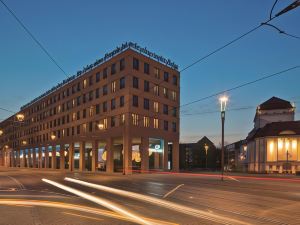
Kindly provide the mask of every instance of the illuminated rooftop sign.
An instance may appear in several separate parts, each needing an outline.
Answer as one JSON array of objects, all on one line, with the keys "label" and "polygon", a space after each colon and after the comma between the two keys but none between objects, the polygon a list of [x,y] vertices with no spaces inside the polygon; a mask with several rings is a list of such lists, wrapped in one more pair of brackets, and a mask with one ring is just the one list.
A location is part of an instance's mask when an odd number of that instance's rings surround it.
[{"label": "illuminated rooftop sign", "polygon": [[90,71],[96,67],[102,64],[113,57],[119,54],[128,49],[132,49],[161,63],[173,69],[178,70],[178,65],[169,59],[167,59],[162,56],[156,54],[156,53],[149,51],[145,46],[144,48],[140,46],[136,43],[130,42],[126,42],[112,51],[108,53],[107,53],[101,58],[97,60],[93,63],[86,66],[81,70],[77,71],[76,75],[74,75],[64,80],[60,83],[33,100],[27,104],[21,107],[21,111],[22,110],[38,101],[39,100],[52,93],[63,86],[69,83],[78,77],[79,77]]}]

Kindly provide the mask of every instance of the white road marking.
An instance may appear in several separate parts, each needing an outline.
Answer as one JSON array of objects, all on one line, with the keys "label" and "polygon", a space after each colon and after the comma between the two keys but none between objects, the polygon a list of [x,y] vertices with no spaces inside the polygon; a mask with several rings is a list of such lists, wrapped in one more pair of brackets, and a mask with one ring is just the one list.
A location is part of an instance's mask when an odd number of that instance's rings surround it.
[{"label": "white road marking", "polygon": [[233,177],[229,176],[226,177],[228,178],[235,181],[240,182],[239,180]]},{"label": "white road marking", "polygon": [[185,185],[183,184],[181,184],[179,185],[164,195],[163,198],[166,198],[167,197],[181,187]]}]

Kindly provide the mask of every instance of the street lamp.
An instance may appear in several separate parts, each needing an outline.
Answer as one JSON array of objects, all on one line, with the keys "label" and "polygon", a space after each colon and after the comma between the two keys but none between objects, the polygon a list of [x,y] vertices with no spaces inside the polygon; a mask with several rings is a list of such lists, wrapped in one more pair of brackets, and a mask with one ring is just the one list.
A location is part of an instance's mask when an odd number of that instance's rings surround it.
[{"label": "street lamp", "polygon": [[209,146],[206,144],[205,143],[204,149],[205,147],[206,159],[206,170],[207,168],[207,158]]},{"label": "street lamp", "polygon": [[52,139],[50,140],[55,140],[56,139],[56,135],[55,134],[51,134],[50,138]]},{"label": "street lamp", "polygon": [[3,135],[3,130],[0,129],[0,136]]},{"label": "street lamp", "polygon": [[224,168],[224,130],[225,116],[225,112],[227,104],[228,98],[229,97],[223,96],[219,98],[221,109],[221,113],[222,129],[222,141],[221,158],[221,170],[222,174],[221,179],[223,182]]},{"label": "street lamp", "polygon": [[23,122],[25,118],[24,114],[20,113],[19,112],[16,116],[16,117],[19,122]]}]

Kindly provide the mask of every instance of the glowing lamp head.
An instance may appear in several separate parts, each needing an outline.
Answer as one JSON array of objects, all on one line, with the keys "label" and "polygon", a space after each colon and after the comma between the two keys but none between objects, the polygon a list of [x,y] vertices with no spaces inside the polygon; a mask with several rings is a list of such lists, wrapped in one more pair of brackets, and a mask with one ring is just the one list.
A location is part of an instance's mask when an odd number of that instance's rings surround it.
[{"label": "glowing lamp head", "polygon": [[22,145],[26,145],[27,143],[26,139],[25,141],[24,139],[22,142]]},{"label": "glowing lamp head", "polygon": [[51,136],[51,140],[55,140],[56,139],[56,135],[55,134],[51,134],[50,138]]},{"label": "glowing lamp head", "polygon": [[4,149],[8,149],[9,147],[10,146],[6,145],[5,144]]},{"label": "glowing lamp head", "polygon": [[105,129],[104,128],[104,124],[100,123],[99,125],[98,123],[98,128],[101,130]]},{"label": "glowing lamp head", "polygon": [[225,112],[228,100],[228,97],[227,96],[223,96],[219,98],[221,108],[221,112]]},{"label": "glowing lamp head", "polygon": [[20,113],[16,115],[16,117],[19,122],[23,122],[25,118],[24,114]]},{"label": "glowing lamp head", "polygon": [[206,152],[207,154],[207,152],[209,148],[209,147],[206,143],[204,147]]},{"label": "glowing lamp head", "polygon": [[0,129],[0,136],[3,135],[3,130]]}]

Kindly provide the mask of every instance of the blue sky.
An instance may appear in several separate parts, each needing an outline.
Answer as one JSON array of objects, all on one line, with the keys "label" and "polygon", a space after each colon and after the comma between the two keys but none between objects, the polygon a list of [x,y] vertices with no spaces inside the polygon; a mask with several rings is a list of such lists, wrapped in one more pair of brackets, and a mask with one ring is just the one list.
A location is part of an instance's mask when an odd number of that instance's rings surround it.
[{"label": "blue sky", "polygon": [[[79,69],[126,41],[134,41],[147,48],[174,60],[182,68],[267,19],[274,0],[254,0],[250,1],[232,0],[201,1],[195,0],[176,1],[166,0],[141,1],[137,0],[124,1],[118,0],[103,1],[93,0],[84,1],[74,0],[59,0],[46,1],[30,0],[26,1],[16,0],[6,0],[7,5],[12,9],[56,59],[68,74],[73,74]],[[300,64],[300,41],[279,34],[271,28],[264,27],[186,71],[181,74],[181,103],[183,104],[284,69]],[[65,77],[0,4],[0,78],[1,82],[0,95],[0,106],[16,111],[23,105],[64,79]],[[300,104],[300,70],[294,70],[283,75],[228,93],[230,100],[228,108],[253,107],[273,96],[277,96]],[[201,114],[181,117],[181,141],[195,141],[206,135],[216,143],[220,141],[220,115],[216,113]],[[255,108],[245,110],[229,111],[226,118],[226,138],[227,142],[243,139],[252,128]],[[300,7],[274,20],[274,24],[286,32],[300,36]],[[181,109],[183,114],[219,110],[217,97]],[[274,11],[276,12],[293,1],[279,1]],[[0,119],[6,118],[9,113],[0,110]],[[295,117],[299,119],[299,112]]]}]

